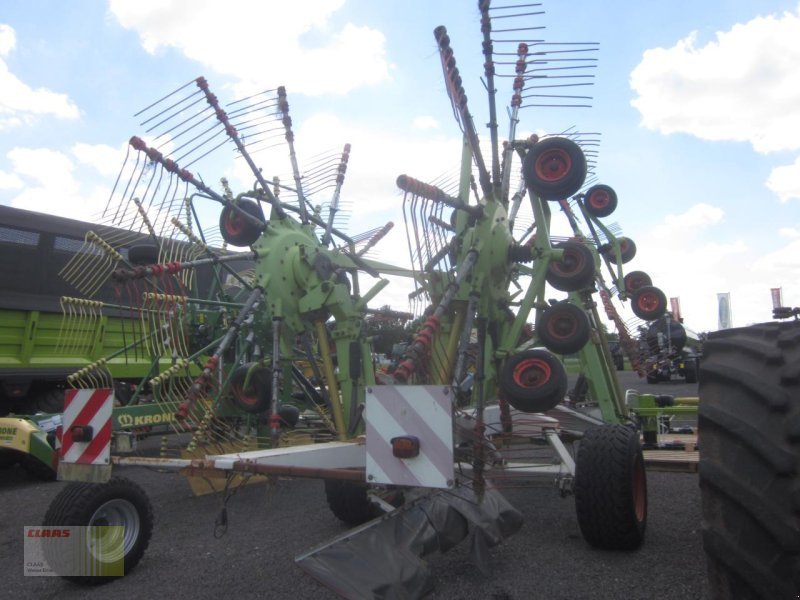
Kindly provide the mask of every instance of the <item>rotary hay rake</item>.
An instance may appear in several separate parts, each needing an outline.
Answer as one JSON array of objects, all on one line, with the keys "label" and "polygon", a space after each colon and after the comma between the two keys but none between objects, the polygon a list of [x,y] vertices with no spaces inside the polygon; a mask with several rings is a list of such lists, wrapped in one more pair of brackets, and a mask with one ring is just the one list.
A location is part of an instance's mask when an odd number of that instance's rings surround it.
[{"label": "rotary hay rake", "polygon": [[[492,29],[496,19],[531,16],[479,1],[489,105],[489,161],[485,160],[446,28],[435,29],[449,99],[464,139],[459,177],[432,185],[400,175],[411,268],[392,266],[366,256],[392,224],[350,238],[335,226],[350,149],[318,159],[305,175],[299,169],[286,90],[278,87],[223,108],[202,76],[140,112],[148,140],[135,136],[101,223],[81,253],[62,275],[88,297],[110,278],[123,305],[136,316],[131,349],[170,359],[172,364],[141,383],[138,390],[174,416],[169,426],[190,438],[183,458],[113,457],[114,464],[155,464],[200,473],[288,475],[325,478],[329,507],[345,523],[364,526],[298,557],[299,566],[346,597],[371,596],[384,585],[410,598],[431,589],[422,555],[471,537],[474,560],[486,570],[483,548],[498,543],[521,526],[521,515],[501,496],[503,487],[529,485],[535,476],[554,478],[563,495],[574,493],[581,530],[590,545],[612,549],[633,549],[643,543],[647,505],[644,467],[639,439],[615,375],[594,296],[599,290],[607,315],[624,331],[610,298],[631,299],[639,317],[654,319],[664,312],[658,290],[621,271],[633,254],[633,243],[602,223],[617,203],[610,187],[598,184],[579,194],[595,166],[597,135],[569,131],[559,136],[516,138],[520,112],[525,106],[585,105],[587,97],[564,95],[560,87],[589,84],[595,46],[501,39],[509,31],[532,31],[540,27]],[[426,306],[424,322],[394,372],[377,383],[368,339],[360,331],[369,305],[388,283],[385,274],[408,276],[415,286],[409,298]],[[218,192],[188,168],[227,145],[248,165],[256,185],[236,195],[224,179]],[[601,411],[600,419],[563,406],[568,376],[556,354],[578,354],[582,372]],[[289,151],[291,186],[265,177],[252,156],[277,140]],[[495,80],[512,78],[508,141],[499,143]],[[219,250],[199,225],[199,201],[220,204],[219,231],[224,244]],[[107,483],[72,484],[90,490],[113,485],[132,507],[146,506],[144,492],[116,477]],[[206,300],[191,296],[194,271],[213,265],[218,284]],[[92,364],[72,378],[76,388],[95,388],[109,379],[101,364]],[[112,227],[152,241],[126,259],[114,248],[123,242]],[[565,240],[551,237],[552,206],[561,208],[574,234]],[[127,570],[136,565],[147,543],[148,526],[124,551]],[[94,467],[61,464],[61,478],[96,479]],[[68,505],[56,498],[45,520],[54,526],[70,518]],[[368,557],[375,542],[397,549],[389,562]],[[296,366],[301,360],[312,366],[318,387]],[[202,323],[205,343],[186,342]],[[63,424],[67,443],[91,443],[69,438],[76,424]],[[577,458],[564,442],[582,440]],[[237,295],[226,293],[225,277],[235,282]],[[567,297],[557,301],[546,298],[553,288]],[[607,286],[600,267],[605,264],[613,284]],[[378,281],[361,288],[362,273]],[[538,461],[544,449],[559,460]],[[230,266],[247,264],[247,277]],[[231,253],[226,246],[250,248]]]}]

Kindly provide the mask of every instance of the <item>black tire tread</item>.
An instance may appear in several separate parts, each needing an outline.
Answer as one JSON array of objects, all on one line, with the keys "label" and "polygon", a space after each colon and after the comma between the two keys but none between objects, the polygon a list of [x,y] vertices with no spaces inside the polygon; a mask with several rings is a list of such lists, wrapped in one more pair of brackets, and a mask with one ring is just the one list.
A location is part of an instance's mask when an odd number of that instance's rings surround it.
[{"label": "black tire tread", "polygon": [[705,346],[700,368],[699,436],[701,449],[699,475],[703,506],[703,541],[708,560],[711,590],[713,598],[792,598],[800,594],[800,436],[795,428],[800,421],[800,322],[778,323],[774,322],[717,332],[711,335]]},{"label": "black tire tread", "polygon": [[[140,512],[140,538],[124,559],[124,571],[127,575],[138,563],[148,546],[152,533],[154,517],[151,505],[144,491],[138,484],[124,477],[113,477],[107,482],[102,484],[78,482],[71,483],[64,487],[51,503],[46,513],[42,524],[46,526],[80,526],[87,525],[92,515],[101,503],[114,498],[124,497],[129,500],[133,498]],[[83,585],[98,585],[112,581],[116,577],[82,576],[63,576],[64,579]]]},{"label": "black tire tread", "polygon": [[631,482],[633,468],[632,453],[637,453],[641,459],[641,448],[636,429],[626,425],[607,425],[587,430],[581,441],[576,463],[575,492],[576,510],[582,534],[589,544],[598,548],[617,550],[634,550],[642,544],[646,523],[646,515],[643,523],[638,524],[635,515]]}]

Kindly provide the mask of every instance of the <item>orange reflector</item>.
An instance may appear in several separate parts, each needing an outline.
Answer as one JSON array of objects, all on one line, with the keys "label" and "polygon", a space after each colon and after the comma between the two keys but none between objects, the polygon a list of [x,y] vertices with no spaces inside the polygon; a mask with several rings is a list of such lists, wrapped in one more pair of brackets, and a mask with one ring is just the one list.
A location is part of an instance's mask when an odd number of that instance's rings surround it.
[{"label": "orange reflector", "polygon": [[413,458],[419,456],[420,444],[419,438],[415,436],[400,436],[390,439],[393,455],[399,458]]}]

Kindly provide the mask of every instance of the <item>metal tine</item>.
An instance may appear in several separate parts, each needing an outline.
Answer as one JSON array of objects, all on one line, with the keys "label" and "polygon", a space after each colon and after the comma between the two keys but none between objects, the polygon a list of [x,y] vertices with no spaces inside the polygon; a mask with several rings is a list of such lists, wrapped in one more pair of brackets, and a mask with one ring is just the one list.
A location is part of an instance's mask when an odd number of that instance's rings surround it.
[{"label": "metal tine", "polygon": [[[276,119],[279,112],[277,109],[279,105],[277,97],[270,98],[266,98],[255,103],[236,109],[228,113],[231,119],[236,119],[255,112],[265,112],[265,109],[270,108],[275,108],[276,110],[267,114],[272,114]],[[233,102],[225,106],[230,106],[237,102]]]},{"label": "metal tine", "polygon": [[[179,138],[201,124],[203,122],[214,116],[213,111],[209,111],[202,119],[175,135],[168,138],[159,148],[159,149]],[[166,131],[158,135],[154,140],[154,141],[171,133],[175,129],[203,114],[203,112],[199,112]],[[215,123],[212,127],[217,125]]]},{"label": "metal tine", "polygon": [[277,88],[270,88],[243,98],[238,99],[230,102],[226,105],[228,107],[245,102],[254,98],[277,92]]},{"label": "metal tine", "polygon": [[[135,118],[152,108],[194,83],[196,83],[197,79],[193,79],[170,93],[134,114]],[[168,108],[164,110],[170,110]]]},{"label": "metal tine", "polygon": [[[199,98],[187,106],[181,108],[150,127],[150,128],[145,130],[148,134],[161,125],[182,114],[189,108],[203,102],[203,98],[201,95]],[[206,111],[208,105],[203,105],[203,108],[184,121],[189,120]],[[183,124],[183,122],[171,128],[173,129]],[[148,121],[140,124],[140,125],[144,126]]]}]

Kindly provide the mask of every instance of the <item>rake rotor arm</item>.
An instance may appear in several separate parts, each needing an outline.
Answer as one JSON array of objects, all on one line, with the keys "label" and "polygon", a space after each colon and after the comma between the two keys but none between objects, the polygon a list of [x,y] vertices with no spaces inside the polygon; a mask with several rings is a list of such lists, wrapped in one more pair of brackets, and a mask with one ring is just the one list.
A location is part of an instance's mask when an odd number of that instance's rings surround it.
[{"label": "rake rotor arm", "polygon": [[462,83],[462,79],[459,73],[450,43],[450,39],[444,26],[439,26],[434,31],[434,35],[438,44],[447,86],[448,94],[462,126],[465,136],[470,147],[475,164],[478,170],[479,183],[484,196],[492,197],[492,186],[491,179],[481,152],[479,138],[471,115],[467,106],[467,98]]},{"label": "rake rotor arm", "polygon": [[145,142],[136,136],[133,136],[128,143],[138,151],[143,152],[152,161],[157,163],[169,172],[175,174],[184,182],[189,183],[212,199],[217,201],[222,204],[230,206],[242,216],[262,230],[266,228],[266,223],[260,219],[238,208],[235,204],[230,202],[226,197],[214,191],[197,178],[189,171],[180,167],[175,161],[165,158],[162,153],[155,149],[147,146]]},{"label": "rake rotor arm", "polygon": [[469,205],[459,198],[448,195],[444,191],[437,187],[432,185],[423,183],[407,175],[400,175],[397,179],[397,184],[399,188],[408,193],[437,202],[439,202],[455,209],[462,210],[475,217],[483,217],[483,208],[478,205]]},{"label": "rake rotor arm", "polygon": [[249,252],[247,253],[234,254],[226,256],[215,256],[208,258],[180,262],[176,261],[163,264],[157,264],[129,269],[122,268],[115,270],[112,274],[112,278],[118,283],[154,276],[159,276],[163,274],[174,274],[187,269],[194,268],[205,265],[210,265],[241,260],[256,260],[259,254],[255,252]]},{"label": "rake rotor arm", "polygon": [[203,77],[199,77],[196,81],[197,85],[203,92],[209,105],[214,109],[217,119],[224,125],[226,133],[235,144],[238,150],[247,163],[262,188],[267,200],[272,206],[275,211],[278,218],[282,219],[287,216],[281,205],[270,189],[268,183],[264,178],[260,170],[255,164],[253,160],[240,138],[235,127],[230,122],[226,113],[220,106],[217,98],[214,94],[210,92],[207,81]]},{"label": "rake rotor arm", "polygon": [[345,144],[337,171],[336,181],[336,185],[330,206],[330,210],[327,225],[321,243],[327,247],[331,241],[331,231],[333,227],[333,223],[338,207],[340,195],[346,172],[349,159],[350,148],[350,144]]}]

